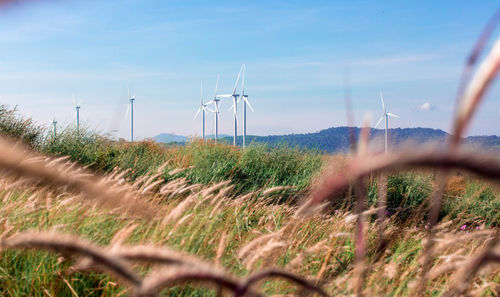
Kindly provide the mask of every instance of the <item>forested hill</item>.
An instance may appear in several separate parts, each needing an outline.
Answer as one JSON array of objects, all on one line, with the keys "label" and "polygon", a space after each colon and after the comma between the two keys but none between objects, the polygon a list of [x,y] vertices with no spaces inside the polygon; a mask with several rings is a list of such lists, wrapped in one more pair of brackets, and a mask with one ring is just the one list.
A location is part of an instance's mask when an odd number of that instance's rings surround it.
[{"label": "forested hill", "polygon": [[[318,150],[331,153],[336,152],[345,152],[349,150],[350,145],[348,127],[335,127],[322,130],[315,133],[261,136],[247,136],[247,142],[262,143],[266,143],[272,146],[285,144],[291,146]],[[443,143],[448,134],[442,130],[427,128],[398,128],[394,129],[389,129],[389,140],[392,146],[399,146],[405,143]],[[480,146],[491,149],[500,149],[500,137],[496,136],[473,136],[465,138],[464,142],[468,145]],[[381,148],[383,147],[384,130],[378,129],[371,129],[371,136],[373,143]],[[361,128],[354,128],[354,130],[357,139],[361,130]],[[237,140],[241,145],[241,136]],[[228,141],[233,139],[226,138]]]}]

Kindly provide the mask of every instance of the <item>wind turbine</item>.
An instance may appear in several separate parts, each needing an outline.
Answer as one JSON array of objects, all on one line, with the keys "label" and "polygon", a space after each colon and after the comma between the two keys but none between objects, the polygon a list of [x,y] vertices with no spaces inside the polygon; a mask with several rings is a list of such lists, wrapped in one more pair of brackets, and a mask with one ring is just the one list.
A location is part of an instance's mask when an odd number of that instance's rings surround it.
[{"label": "wind turbine", "polygon": [[387,155],[388,149],[388,118],[389,116],[397,118],[401,118],[400,117],[387,111],[384,102],[382,93],[380,90],[380,96],[383,110],[383,114],[381,117],[378,121],[374,128],[378,128],[377,127],[381,122],[385,117],[385,152]]},{"label": "wind turbine", "polygon": [[56,136],[56,132],[57,133],[56,129],[57,125],[57,121],[56,121],[55,117],[51,120],[49,120],[53,127],[53,136],[55,140]]},{"label": "wind turbine", "polygon": [[135,96],[131,96],[130,94],[130,90],[128,86],[127,86],[129,101],[128,109],[129,108],[130,108],[131,120],[131,142],[135,141],[134,140],[133,131],[134,126],[133,125],[133,110],[134,112],[133,105],[135,100]]},{"label": "wind turbine", "polygon": [[217,75],[217,78],[215,88],[214,96],[212,100],[207,103],[206,104],[206,105],[211,104],[213,103],[215,107],[213,113],[214,111],[214,115],[215,135],[215,143],[217,143],[218,135],[218,130],[219,110],[219,101],[217,94],[218,84],[220,76],[221,75]]},{"label": "wind turbine", "polygon": [[247,105],[253,112],[254,110],[247,98],[248,98],[248,95],[245,94],[244,83],[245,79],[244,73],[245,69],[245,65],[243,65],[242,78],[242,93],[240,98],[238,99],[244,101],[243,104],[243,148],[245,148],[246,144],[246,109]]},{"label": "wind turbine", "polygon": [[74,119],[76,120],[77,132],[78,133],[79,133],[80,119],[79,114],[81,106],[82,101],[77,102],[76,103],[75,98],[73,94],[73,102],[75,109],[75,114]]},{"label": "wind turbine", "polygon": [[235,93],[237,92],[236,91],[241,74],[244,68],[244,64],[242,66],[239,73],[238,74],[236,82],[232,93],[230,94],[219,95],[218,97],[223,98],[233,98],[233,104],[229,109],[230,111],[231,107],[233,109],[234,121],[234,128],[233,145],[236,146],[237,132],[238,119],[237,118],[237,100],[240,95]]},{"label": "wind turbine", "polygon": [[202,113],[203,124],[202,127],[202,132],[203,140],[205,140],[205,113],[207,110],[212,112],[216,112],[215,111],[208,108],[207,105],[209,104],[205,104],[204,105],[202,95],[203,97],[203,85],[201,81],[200,94],[200,106],[194,118],[195,120],[201,111]]}]

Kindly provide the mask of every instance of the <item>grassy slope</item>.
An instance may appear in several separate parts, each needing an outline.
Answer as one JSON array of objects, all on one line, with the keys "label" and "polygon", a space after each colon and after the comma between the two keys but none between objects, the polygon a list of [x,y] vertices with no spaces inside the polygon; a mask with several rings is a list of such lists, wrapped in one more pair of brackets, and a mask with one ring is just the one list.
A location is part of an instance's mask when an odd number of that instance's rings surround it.
[{"label": "grassy slope", "polygon": [[[206,196],[197,196],[192,204],[179,212],[180,201],[184,201],[185,196],[163,196],[155,194],[156,199],[163,198],[166,202],[161,204],[161,215],[151,220],[136,218],[64,203],[65,196],[56,198],[42,190],[34,189],[8,191],[3,187],[0,197],[3,201],[0,216],[2,220],[1,234],[10,228],[9,234],[26,229],[46,230],[51,229],[78,234],[100,244],[108,244],[115,234],[124,227],[137,224],[133,232],[126,240],[126,244],[144,243],[165,245],[219,263],[235,274],[242,276],[260,267],[284,267],[313,279],[319,279],[332,295],[352,293],[352,268],[354,248],[351,237],[354,227],[354,223],[346,223],[347,214],[342,210],[331,216],[297,220],[293,216],[293,209],[285,205],[266,205],[264,197],[257,199],[235,199],[226,196],[203,201]],[[0,260],[0,288],[2,295],[19,296],[71,296],[71,286],[79,295],[100,296],[109,296],[120,293],[124,288],[116,285],[115,280],[96,273],[86,274],[64,274],[71,262],[60,262],[56,255],[44,252],[3,250]],[[425,231],[423,227],[399,226],[391,223],[387,233],[390,240],[389,248],[380,261],[374,262],[366,280],[367,293],[371,296],[395,296],[408,295],[411,291],[411,283],[415,281],[420,264],[418,258]],[[256,246],[242,259],[237,256],[242,247],[261,234],[268,234],[282,230],[271,240],[278,244],[273,248],[269,244],[270,240]],[[462,241],[462,249],[451,247],[443,253],[467,256],[478,250],[484,244],[480,238],[472,241]],[[267,294],[294,292],[293,286],[284,282],[265,282],[262,287]],[[500,273],[491,273],[477,280],[484,283],[480,291],[490,297],[500,277]],[[205,289],[196,289],[189,286],[169,289],[170,294],[185,296],[213,294]],[[429,295],[437,295],[448,287],[450,279],[444,275],[435,279],[430,286]],[[468,233],[454,225],[441,231],[438,237],[456,239]],[[368,246],[368,259],[373,260],[375,246],[372,242]],[[219,260],[215,260],[222,239],[223,252]],[[172,211],[179,215],[171,220],[164,220]],[[375,231],[369,231],[369,238],[375,239]],[[292,267],[288,266],[293,260],[302,258]],[[444,262],[440,259],[435,265]]]},{"label": "grassy slope", "polygon": [[[304,258],[290,269],[313,279],[319,279],[331,294],[351,294],[353,250],[352,238],[345,233],[352,233],[354,226],[346,221],[350,204],[329,216],[296,221],[289,198],[306,191],[312,179],[330,158],[316,154],[283,148],[269,149],[264,146],[257,146],[241,151],[228,146],[196,142],[184,147],[162,147],[151,142],[129,143],[111,142],[96,134],[82,131],[79,136],[68,128],[55,139],[50,137],[31,142],[33,148],[52,155],[68,155],[75,161],[104,173],[109,172],[115,167],[130,169],[128,179],[135,180],[154,172],[165,161],[170,160],[162,176],[165,183],[184,176],[193,182],[206,184],[231,179],[234,187],[229,195],[204,201],[204,196],[194,193],[195,202],[181,211],[177,206],[187,195],[163,195],[156,192],[148,193],[145,198],[160,201],[159,215],[151,220],[130,217],[71,203],[64,203],[69,194],[59,195],[42,188],[9,188],[4,183],[0,188],[0,237],[29,229],[43,230],[54,229],[78,234],[100,244],[107,244],[120,229],[131,224],[138,224],[126,243],[131,244],[138,243],[161,244],[218,262],[236,275],[245,275],[259,267],[285,266],[294,259]],[[381,260],[374,262],[365,282],[368,295],[389,296],[406,295],[410,293],[420,265],[417,259],[425,232],[425,224],[410,211],[417,208],[427,196],[432,180],[430,175],[422,173],[407,173],[393,176],[389,181],[388,199],[394,213],[388,229],[389,247]],[[68,262],[58,262],[58,257],[45,252],[2,250],[0,256],[0,286],[2,295],[21,296],[72,296],[71,288],[79,295],[110,296],[124,291],[114,280],[97,273],[67,275],[63,273],[69,266]],[[450,185],[443,215],[455,219],[451,225],[443,229],[439,236],[456,240],[472,228],[498,225],[499,196],[494,188],[467,178]],[[262,234],[281,231],[274,239],[274,245],[257,247],[240,259],[237,254],[245,244]],[[487,296],[494,296],[495,282],[500,281],[500,274],[496,272],[475,280],[481,291]],[[481,248],[485,240],[465,241],[462,249],[450,247],[442,253],[467,256]],[[269,294],[293,292],[293,287],[283,282],[266,282],[262,287]],[[447,274],[432,281],[428,294],[434,296],[446,289],[450,280]],[[186,296],[206,295],[210,291],[188,287],[169,289],[171,294]],[[277,185],[291,185],[297,187],[293,191],[263,195],[261,189]],[[222,258],[216,261],[216,252],[224,234]],[[369,194],[373,202],[376,198],[376,187],[372,180]],[[374,242],[368,245],[368,258],[374,260]],[[170,222],[164,220],[173,210],[180,215]],[[172,169],[191,167],[173,175],[168,174]],[[374,228],[369,228],[369,238],[375,239]],[[413,220],[403,222],[399,219],[403,214]],[[244,193],[253,193],[243,199],[236,198]],[[463,223],[467,225],[466,231],[459,230]],[[12,135],[17,136],[22,129],[16,129]],[[289,203],[275,204],[285,200]],[[341,162],[340,157],[332,160]],[[147,267],[140,270],[147,272]]]}]

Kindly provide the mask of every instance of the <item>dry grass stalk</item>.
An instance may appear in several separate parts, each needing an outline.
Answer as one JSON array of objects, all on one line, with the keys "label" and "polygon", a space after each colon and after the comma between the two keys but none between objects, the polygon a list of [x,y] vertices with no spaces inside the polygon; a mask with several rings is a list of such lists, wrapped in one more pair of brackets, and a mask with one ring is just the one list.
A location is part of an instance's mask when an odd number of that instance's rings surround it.
[{"label": "dry grass stalk", "polygon": [[180,202],[175,208],[171,210],[164,220],[164,223],[170,223],[179,219],[182,214],[190,207],[194,204],[196,200],[194,195],[190,195]]},{"label": "dry grass stalk", "polygon": [[[164,288],[177,284],[182,284],[195,282],[202,283],[206,283],[222,287],[231,291],[236,292],[241,286],[241,282],[238,280],[216,269],[201,269],[190,267],[184,267],[174,267],[166,268],[153,272],[144,279],[144,284],[140,291],[135,295],[138,297],[142,297],[153,296]],[[255,296],[260,296],[260,294],[251,294]]]},{"label": "dry grass stalk", "polygon": [[316,205],[349,185],[350,181],[366,177],[372,172],[383,171],[407,168],[424,167],[437,166],[435,167],[459,168],[470,171],[485,178],[500,179],[500,163],[497,156],[484,154],[480,156],[475,152],[457,151],[453,153],[449,153],[431,148],[432,149],[422,149],[418,151],[408,150],[404,150],[386,155],[369,155],[357,157],[339,173],[334,174],[325,178],[321,187],[314,189],[313,190],[306,206],[300,209],[301,212],[307,212],[309,207]]},{"label": "dry grass stalk", "polygon": [[305,258],[310,255],[318,252],[326,246],[326,241],[327,243],[328,239],[325,239],[318,242],[309,248],[299,254],[288,263],[285,268],[288,270],[293,270],[300,266],[301,265]]},{"label": "dry grass stalk", "polygon": [[457,272],[450,290],[443,295],[447,297],[456,296],[462,295],[467,289],[469,285],[473,278],[482,266],[490,262],[495,262],[500,263],[500,255],[495,253],[495,249],[500,240],[499,239],[500,232],[497,231],[495,235],[489,242],[483,250],[478,253],[460,267],[463,268]]},{"label": "dry grass stalk", "polygon": [[110,242],[110,246],[115,247],[122,245],[125,240],[129,237],[138,226],[140,224],[134,223],[136,224],[129,223],[128,225],[118,231],[113,237]]},{"label": "dry grass stalk", "polygon": [[485,93],[496,76],[500,67],[500,38],[495,43],[489,54],[481,64],[475,75],[470,82],[458,107],[454,123],[452,141],[454,145],[458,144],[463,133],[467,125],[471,119]]},{"label": "dry grass stalk", "polygon": [[279,250],[288,247],[288,243],[284,241],[279,241],[275,239],[272,239],[265,244],[261,246],[256,250],[252,253],[251,253],[246,257],[242,260],[247,270],[251,270],[255,263],[260,259],[266,256],[269,257],[275,250]]},{"label": "dry grass stalk", "polygon": [[216,251],[215,262],[218,267],[221,263],[221,260],[223,255],[225,251],[226,243],[226,233],[223,233],[220,238],[219,241],[218,247]]},{"label": "dry grass stalk", "polygon": [[269,188],[263,191],[262,193],[263,195],[267,195],[281,191],[289,189],[293,189],[296,187],[290,186],[274,186],[276,187]]},{"label": "dry grass stalk", "polygon": [[98,203],[101,206],[114,209],[119,208],[131,213],[142,215],[151,215],[155,212],[152,206],[142,201],[135,199],[132,195],[125,193],[110,192],[108,188],[100,183],[100,179],[85,172],[81,169],[75,170],[70,170],[66,164],[60,162],[66,160],[62,158],[51,160],[50,165],[37,155],[28,151],[25,147],[18,143],[13,143],[0,136],[0,169],[14,176],[25,178],[38,185],[48,185],[52,187],[65,188],[79,192],[85,193],[86,202]]},{"label": "dry grass stalk", "polygon": [[284,228],[281,229],[275,232],[257,237],[252,240],[245,245],[241,247],[239,251],[237,256],[240,260],[246,258],[251,251],[256,249],[269,241],[278,239],[282,236]]}]

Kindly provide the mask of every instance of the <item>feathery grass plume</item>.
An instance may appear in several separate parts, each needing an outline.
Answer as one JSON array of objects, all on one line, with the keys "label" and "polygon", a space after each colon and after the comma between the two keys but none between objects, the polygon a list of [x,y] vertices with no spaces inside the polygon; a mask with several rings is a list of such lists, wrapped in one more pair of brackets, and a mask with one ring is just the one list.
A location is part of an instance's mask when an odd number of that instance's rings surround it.
[{"label": "feathery grass plume", "polygon": [[231,182],[230,180],[226,180],[215,184],[203,190],[198,194],[202,196],[202,197],[207,196],[212,193],[227,185]]},{"label": "feathery grass plume", "polygon": [[[226,233],[222,233],[221,238],[220,236],[218,247],[216,251],[215,262],[215,263],[218,267],[221,263],[221,259],[225,251],[226,243]],[[1,235],[0,237],[1,239]]]},{"label": "feathery grass plume", "polygon": [[7,239],[3,240],[3,246],[9,248],[31,248],[49,250],[60,253],[66,256],[81,256],[91,258],[92,262],[97,264],[104,270],[114,275],[137,290],[142,284],[142,279],[130,269],[128,263],[101,248],[99,248],[78,237],[56,232],[25,232],[18,233]]},{"label": "feathery grass plume", "polygon": [[164,220],[165,223],[170,223],[179,219],[182,214],[190,207],[196,202],[196,197],[194,194],[187,197],[178,204],[175,208],[171,210]]},{"label": "feathery grass plume", "polygon": [[500,68],[500,38],[495,43],[491,51],[481,64],[479,68],[469,84],[458,107],[453,127],[452,142],[455,146],[458,144],[466,127],[470,121],[480,102],[484,97],[485,93],[497,75]]},{"label": "feathery grass plume", "polygon": [[264,244],[271,240],[281,238],[282,234],[283,234],[284,228],[282,228],[278,230],[278,231],[257,237],[252,240],[240,248],[239,253],[238,251],[237,258],[242,259],[246,258],[251,251],[255,250]]},{"label": "feathery grass plume", "polygon": [[106,186],[101,185],[99,179],[86,173],[82,169],[70,171],[69,172],[65,163],[60,162],[65,159],[52,160],[49,166],[34,153],[30,152],[19,143],[12,143],[0,137],[0,169],[12,175],[25,178],[38,185],[46,185],[54,187],[61,187],[80,192],[85,194],[85,202],[97,203],[104,207],[113,208],[119,208],[128,212],[143,215],[150,215],[154,213],[154,208],[150,205],[133,197],[124,193],[120,193],[110,192]]},{"label": "feathery grass plume", "polygon": [[276,251],[276,250],[285,249],[288,247],[288,243],[284,241],[279,241],[275,239],[272,239],[251,253],[245,258],[242,261],[245,266],[247,270],[251,270],[255,263],[260,259],[264,257],[270,257],[272,253]]},{"label": "feathery grass plume", "polygon": [[478,156],[476,152],[458,151],[452,153],[448,153],[440,150],[430,148],[417,151],[411,150],[404,150],[385,155],[368,155],[357,157],[339,173],[326,177],[321,187],[313,189],[309,198],[306,202],[308,206],[301,208],[302,213],[308,211],[307,207],[310,207],[322,202],[335,193],[348,186],[350,181],[368,176],[371,172],[393,170],[407,168],[428,167],[432,166],[450,168],[460,168],[469,171],[485,178],[496,179],[500,179],[500,163],[497,156],[485,154]]},{"label": "feathery grass plume", "polygon": [[165,247],[158,247],[146,245],[123,246],[123,245],[115,248],[110,251],[113,256],[131,261],[143,262],[152,264],[171,265],[180,265],[198,267],[209,269],[214,266],[196,257],[183,253],[169,249]]},{"label": "feathery grass plume", "polygon": [[462,295],[467,289],[471,282],[473,278],[481,267],[489,262],[493,262],[500,263],[500,254],[497,254],[494,252],[499,242],[500,232],[497,231],[494,236],[484,248],[478,253],[465,263],[463,265],[459,271],[456,274],[455,278],[451,287],[443,296],[447,297],[456,296]]},{"label": "feathery grass plume", "polygon": [[228,195],[228,193],[234,189],[234,185],[228,185],[230,186],[226,186],[220,189],[219,190],[219,191],[214,197],[210,199],[210,203],[213,204],[217,203],[221,200],[224,200]]},{"label": "feathery grass plume", "polygon": [[109,245],[112,247],[117,247],[123,244],[123,243],[134,231],[139,225],[138,223],[133,223],[131,222],[117,232],[115,234],[111,240]]},{"label": "feathery grass plume", "polygon": [[[179,220],[174,225],[169,232],[166,237],[166,241],[168,241],[170,238],[179,227],[180,226],[187,220],[193,216],[193,213],[189,213],[184,216]],[[170,222],[165,219],[161,222],[163,226],[168,224]]]},{"label": "feathery grass plume", "polygon": [[274,186],[276,187],[269,188],[263,191],[262,194],[263,196],[267,195],[281,191],[289,189],[293,189],[296,187],[290,186]]},{"label": "feathery grass plume", "polygon": [[173,193],[173,195],[180,195],[185,193],[189,191],[193,192],[196,191],[202,187],[204,186],[201,184],[194,184],[182,188]]},{"label": "feathery grass plume", "polygon": [[[144,279],[143,285],[139,292],[135,295],[138,297],[143,297],[154,296],[164,288],[172,286],[176,284],[183,284],[196,282],[201,283],[205,283],[214,286],[221,286],[225,289],[235,292],[241,287],[241,282],[238,280],[217,269],[213,268],[211,269],[180,266],[181,267],[175,267],[163,268],[160,270],[154,271]],[[254,294],[251,296],[263,296],[260,294]]]},{"label": "feathery grass plume", "polygon": [[318,242],[309,248],[299,254],[292,259],[285,267],[285,269],[289,270],[293,270],[297,268],[298,266],[302,264],[306,257],[310,255],[318,252],[326,246],[326,241],[327,243],[328,239],[325,239]]}]

